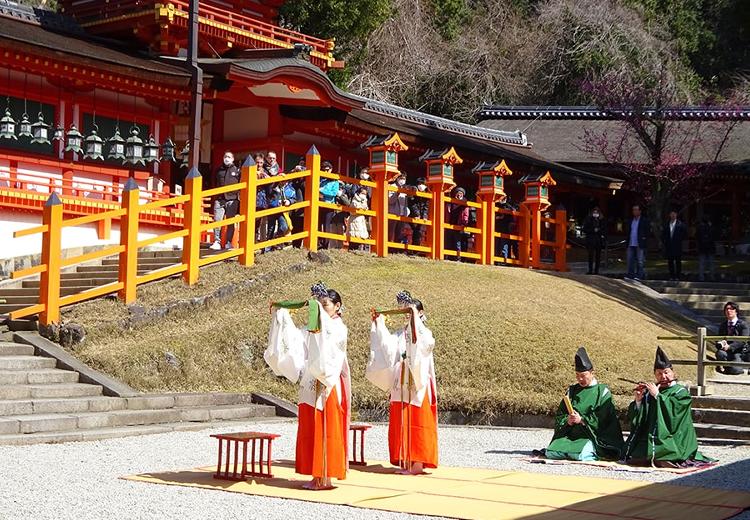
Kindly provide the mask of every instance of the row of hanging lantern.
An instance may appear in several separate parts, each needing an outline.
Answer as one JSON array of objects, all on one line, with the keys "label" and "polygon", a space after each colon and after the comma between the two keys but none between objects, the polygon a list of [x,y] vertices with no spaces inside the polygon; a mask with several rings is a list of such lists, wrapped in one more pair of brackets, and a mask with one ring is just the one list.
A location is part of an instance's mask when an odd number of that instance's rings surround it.
[{"label": "row of hanging lantern", "polygon": [[[98,125],[94,122],[88,136],[81,135],[75,124],[71,124],[67,132],[58,123],[53,130],[45,121],[41,109],[38,115],[38,120],[32,124],[26,112],[22,115],[21,122],[16,122],[12,115],[8,96],[4,115],[0,120],[0,139],[16,140],[23,138],[29,139],[32,144],[48,145],[55,141],[64,143],[64,151],[83,155],[84,159],[103,160],[106,145],[106,158],[110,160],[119,160],[126,164],[139,165],[144,166],[148,163],[167,161],[176,162],[179,156],[182,167],[188,166],[189,156],[189,141],[177,156],[174,143],[169,136],[162,145],[158,145],[152,133],[146,142],[140,138],[140,129],[134,124],[129,131],[130,135],[127,139],[123,139],[118,124],[115,128],[114,135],[105,141],[98,134]],[[51,142],[49,135],[52,129]]]}]

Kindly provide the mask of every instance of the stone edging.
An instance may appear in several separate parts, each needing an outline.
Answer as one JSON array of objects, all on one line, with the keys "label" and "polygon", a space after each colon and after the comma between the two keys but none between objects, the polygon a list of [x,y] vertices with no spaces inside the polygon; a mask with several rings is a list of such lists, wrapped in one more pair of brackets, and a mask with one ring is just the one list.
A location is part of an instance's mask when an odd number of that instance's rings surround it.
[{"label": "stone edging", "polygon": [[33,346],[37,355],[57,359],[57,367],[78,372],[80,376],[80,382],[98,385],[103,388],[103,395],[117,397],[133,397],[143,395],[124,383],[95,370],[80,361],[60,346],[34,332],[15,332],[13,337],[15,341]]},{"label": "stone edging", "polygon": [[282,417],[298,417],[298,408],[296,404],[290,402],[272,395],[263,393],[252,393],[252,402],[258,404],[266,405],[275,407],[277,416]]}]

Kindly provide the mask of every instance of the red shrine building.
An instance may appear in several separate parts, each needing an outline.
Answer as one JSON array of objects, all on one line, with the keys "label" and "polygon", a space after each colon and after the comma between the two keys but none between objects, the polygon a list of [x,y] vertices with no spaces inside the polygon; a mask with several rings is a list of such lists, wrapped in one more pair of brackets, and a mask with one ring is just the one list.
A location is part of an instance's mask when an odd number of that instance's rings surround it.
[{"label": "red shrine building", "polygon": [[[117,208],[124,183],[133,178],[139,187],[141,200],[154,200],[181,192],[186,173],[191,87],[186,65],[188,0],[96,2],[88,0],[60,0],[58,12],[23,7],[7,0],[0,0],[0,243],[0,278],[17,268],[31,265],[42,248],[40,236],[13,238],[13,232],[39,223],[44,203],[53,191],[60,195],[67,216],[86,216]],[[399,166],[412,182],[426,173],[422,158],[428,151],[454,148],[464,162],[456,165],[455,180],[473,196],[479,181],[472,169],[480,164],[504,161],[513,174],[506,182],[506,193],[517,202],[524,197],[519,179],[550,174],[556,183],[550,197],[607,196],[623,184],[616,176],[548,160],[537,152],[523,131],[482,127],[456,122],[344,92],[330,81],[325,71],[344,65],[335,58],[336,44],[276,26],[281,0],[205,0],[200,2],[199,33],[199,63],[205,74],[200,147],[200,170],[208,187],[225,151],[230,149],[239,160],[256,151],[276,151],[283,170],[288,172],[313,144],[338,173],[352,175],[368,162],[368,152],[360,145],[372,137],[397,132],[408,148],[399,159]],[[62,237],[63,249],[78,250],[119,242],[119,221],[113,219],[66,228]],[[145,238],[182,226],[181,210],[166,207],[140,214],[139,236]],[[160,244],[168,248],[181,242],[177,240]]]}]

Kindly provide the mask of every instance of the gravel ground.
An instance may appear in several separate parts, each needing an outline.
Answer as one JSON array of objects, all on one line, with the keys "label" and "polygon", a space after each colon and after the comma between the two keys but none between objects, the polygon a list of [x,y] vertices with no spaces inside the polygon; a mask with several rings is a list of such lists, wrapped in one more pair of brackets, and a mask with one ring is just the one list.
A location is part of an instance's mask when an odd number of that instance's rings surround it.
[{"label": "gravel ground", "polygon": [[[207,435],[219,430],[206,430],[198,432],[181,432],[94,442],[16,447],[0,445],[0,519],[91,519],[116,518],[139,519],[276,519],[303,518],[307,519],[360,518],[386,519],[409,518],[424,520],[429,517],[396,514],[362,509],[260,497],[191,488],[124,481],[117,477],[140,473],[186,469],[214,464],[216,442]],[[703,452],[722,461],[721,466],[702,473],[682,476],[663,473],[627,473],[579,465],[555,466],[528,463],[523,460],[533,448],[545,447],[551,436],[551,430],[471,427],[440,427],[440,463],[444,465],[482,467],[566,475],[581,475],[660,482],[670,480],[676,484],[723,488],[750,491],[750,479],[745,478],[750,468],[750,447],[703,447]],[[293,458],[296,424],[292,420],[223,426],[220,431],[257,429],[283,435],[274,445],[274,457]],[[387,428],[377,424],[367,435],[366,458],[383,460],[387,453]],[[734,518],[750,520],[750,511]]]}]

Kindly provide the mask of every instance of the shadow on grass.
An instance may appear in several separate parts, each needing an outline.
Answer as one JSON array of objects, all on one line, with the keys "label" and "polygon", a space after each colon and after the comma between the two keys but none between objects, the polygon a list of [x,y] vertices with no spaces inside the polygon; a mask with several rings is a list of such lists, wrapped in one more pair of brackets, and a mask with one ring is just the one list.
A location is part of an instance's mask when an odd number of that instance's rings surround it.
[{"label": "shadow on grass", "polygon": [[[616,302],[640,313],[649,319],[652,324],[662,327],[675,335],[695,334],[698,323],[676,312],[663,303],[648,296],[638,288],[618,279],[614,279],[602,276],[590,276],[565,273],[548,272],[546,274],[578,282],[585,286],[587,291],[599,297]],[[697,352],[697,348],[693,344],[692,349]],[[654,337],[654,344],[658,341]]]}]

